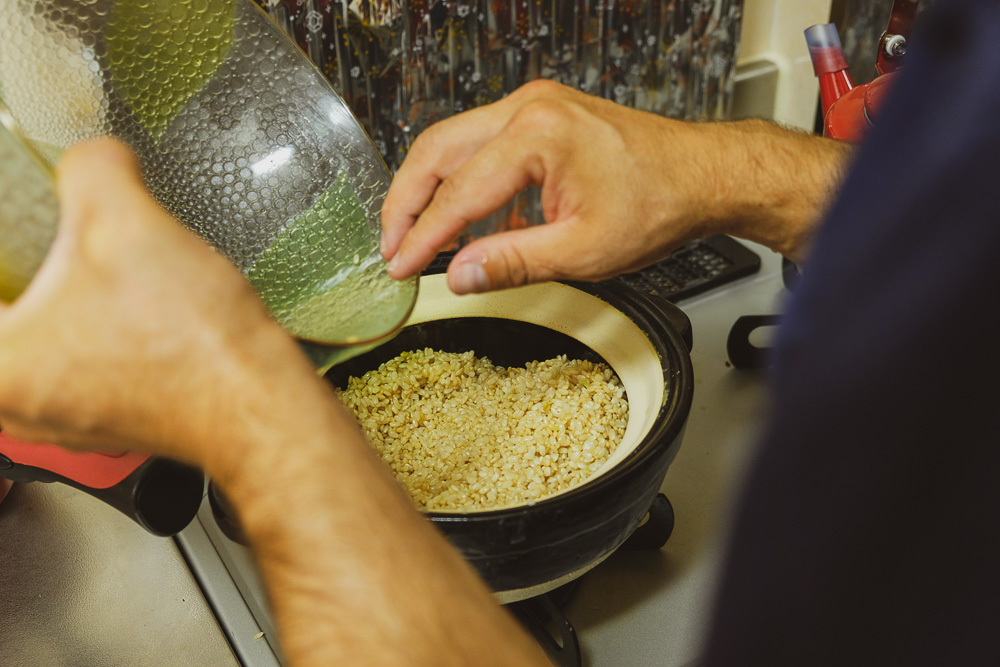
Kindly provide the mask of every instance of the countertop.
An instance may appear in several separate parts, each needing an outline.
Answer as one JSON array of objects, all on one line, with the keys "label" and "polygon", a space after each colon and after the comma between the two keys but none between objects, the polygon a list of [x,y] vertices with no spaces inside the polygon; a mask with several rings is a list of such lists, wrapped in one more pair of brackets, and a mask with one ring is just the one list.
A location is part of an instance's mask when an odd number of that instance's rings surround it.
[{"label": "countertop", "polygon": [[[578,633],[584,667],[691,667],[699,663],[726,545],[728,523],[739,493],[742,476],[753,456],[766,410],[766,372],[734,369],[729,364],[725,345],[732,325],[741,316],[779,313],[786,297],[781,278],[781,257],[763,247],[743,242],[762,258],[760,273],[678,304],[691,320],[694,342],[691,354],[695,383],[692,408],[681,447],[660,488],[674,507],[676,527],[664,547],[654,551],[619,551],[584,577],[564,613]],[[765,344],[773,330],[763,329],[750,338],[757,345]]]},{"label": "countertop", "polygon": [[213,614],[173,540],[154,537],[109,506],[64,484],[15,484],[0,506],[0,664],[13,667],[137,667],[167,665],[171,667],[239,666]]},{"label": "countertop", "polygon": [[[36,483],[15,486],[0,507],[0,663],[22,667],[152,665],[211,667],[240,664],[174,540],[153,537],[109,507],[69,487]],[[781,306],[780,258],[762,247],[749,244],[762,258],[762,272],[680,304],[692,320],[694,335],[692,358],[696,379],[694,401],[683,443],[662,488],[675,508],[676,523],[672,537],[658,551],[617,553],[582,578],[577,592],[564,611],[577,630],[586,667],[688,666],[698,662],[724,548],[727,522],[742,473],[753,452],[765,405],[764,378],[760,372],[739,371],[728,366],[725,343],[730,327],[740,315],[775,313]]]}]

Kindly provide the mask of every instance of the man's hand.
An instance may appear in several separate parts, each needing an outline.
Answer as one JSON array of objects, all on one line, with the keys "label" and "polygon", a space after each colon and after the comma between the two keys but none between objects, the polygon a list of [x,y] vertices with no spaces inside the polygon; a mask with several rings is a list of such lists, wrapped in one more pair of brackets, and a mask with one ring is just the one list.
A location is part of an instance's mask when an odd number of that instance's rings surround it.
[{"label": "man's hand", "polygon": [[842,144],[792,132],[761,121],[697,124],[680,122],[627,108],[545,80],[525,85],[503,100],[456,116],[427,129],[416,139],[393,182],[382,210],[384,256],[391,259],[389,274],[400,280],[423,270],[437,251],[458,237],[467,226],[497,210],[527,186],[540,186],[545,225],[499,234],[472,242],[457,254],[448,270],[449,286],[457,293],[476,292],[559,278],[598,280],[642,267],[662,258],[683,242],[716,233],[730,233],[758,241],[799,260],[804,256],[812,229],[839,183],[841,171],[850,149]]},{"label": "man's hand", "polygon": [[69,149],[57,168],[57,188],[61,209],[59,232],[47,259],[28,288],[13,304],[0,304],[0,424],[14,437],[75,447],[114,449],[140,448],[202,464],[200,452],[185,448],[194,434],[224,420],[238,404],[230,390],[251,375],[241,363],[259,357],[248,352],[259,347],[294,349],[234,266],[174,220],[146,193],[132,152],[112,139],[100,139]]},{"label": "man's hand", "polygon": [[268,588],[286,659],[293,665],[470,665],[488,658],[490,665],[547,665],[543,652],[492,599],[484,583],[444,538],[420,515],[363,436],[357,424],[284,330],[274,323],[237,269],[171,218],[145,192],[132,154],[116,141],[99,140],[69,150],[58,168],[61,226],[53,248],[32,284],[13,305],[0,305],[0,422],[14,437],[84,448],[135,449],[188,461],[204,468],[234,504]]}]

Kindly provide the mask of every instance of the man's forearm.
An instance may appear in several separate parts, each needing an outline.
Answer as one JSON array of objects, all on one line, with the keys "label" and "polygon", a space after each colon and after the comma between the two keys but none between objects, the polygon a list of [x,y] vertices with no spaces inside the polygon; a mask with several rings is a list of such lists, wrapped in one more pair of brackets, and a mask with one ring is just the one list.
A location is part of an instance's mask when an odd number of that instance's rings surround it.
[{"label": "man's forearm", "polygon": [[701,124],[690,126],[694,133],[690,136],[694,178],[703,178],[701,209],[706,217],[703,226],[712,233],[726,233],[763,244],[797,262],[803,262],[808,255],[814,230],[838,191],[854,149],[850,144],[785,129],[766,121],[745,121]]},{"label": "man's forearm", "polygon": [[284,651],[294,665],[366,664],[419,665],[473,664],[485,653],[494,664],[527,665],[548,663],[540,650],[494,601],[484,583],[427,520],[417,512],[325,383],[300,376],[271,388],[280,397],[269,404],[267,417],[241,431],[242,449],[216,464],[217,481],[240,511],[241,524],[250,541],[270,593]]},{"label": "man's forearm", "polygon": [[[528,664],[545,660],[491,598],[467,564],[413,507],[362,437],[359,429],[287,333],[274,321],[235,266],[171,218],[145,191],[137,160],[123,144],[104,138],[81,144],[65,152],[56,175],[60,204],[59,235],[29,288],[12,304],[0,304],[0,416],[5,432],[27,441],[44,441],[77,448],[133,449],[202,466],[235,504],[268,584],[285,653],[294,664],[474,664],[484,651],[499,663]],[[469,634],[484,644],[470,651]]]}]

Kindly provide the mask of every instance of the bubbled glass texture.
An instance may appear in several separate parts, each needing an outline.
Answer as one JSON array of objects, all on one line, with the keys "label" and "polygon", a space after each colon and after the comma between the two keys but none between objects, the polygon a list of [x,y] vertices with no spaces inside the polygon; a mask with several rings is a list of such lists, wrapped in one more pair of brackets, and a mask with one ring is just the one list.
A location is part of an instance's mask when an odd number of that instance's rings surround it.
[{"label": "bubbled glass texture", "polygon": [[388,278],[379,250],[379,211],[391,177],[366,134],[327,80],[251,0],[0,0],[5,23],[0,24],[0,95],[30,142],[53,163],[61,150],[82,139],[110,134],[126,142],[137,153],[147,188],[169,212],[228,257],[245,274],[277,320],[296,336],[320,342],[353,343],[377,338],[399,326],[409,313],[416,291],[415,281],[399,283]]},{"label": "bubbled glass texture", "polygon": [[11,302],[23,291],[41,264],[54,238],[57,227],[58,209],[50,176],[40,163],[29,154],[19,140],[4,127],[0,125],[0,300]]}]

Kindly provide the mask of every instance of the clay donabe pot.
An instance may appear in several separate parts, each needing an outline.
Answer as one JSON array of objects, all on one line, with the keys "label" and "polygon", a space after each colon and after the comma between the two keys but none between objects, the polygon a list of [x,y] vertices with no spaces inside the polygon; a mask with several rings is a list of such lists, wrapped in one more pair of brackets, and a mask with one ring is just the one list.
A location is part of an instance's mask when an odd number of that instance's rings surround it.
[{"label": "clay donabe pot", "polygon": [[629,422],[622,442],[605,465],[585,483],[535,503],[492,510],[461,513],[428,512],[428,516],[485,579],[501,602],[512,602],[544,593],[583,574],[620,547],[645,517],[680,446],[691,405],[693,389],[689,323],[681,311],[668,302],[652,298],[616,280],[599,283],[549,283],[479,295],[455,296],[447,288],[443,275],[422,276],[416,308],[407,326],[390,342],[332,368],[325,376],[338,387],[346,387],[349,376],[359,377],[402,352],[428,348],[450,352],[472,351],[500,366],[519,366],[561,355],[608,363],[623,382],[629,402]]}]

